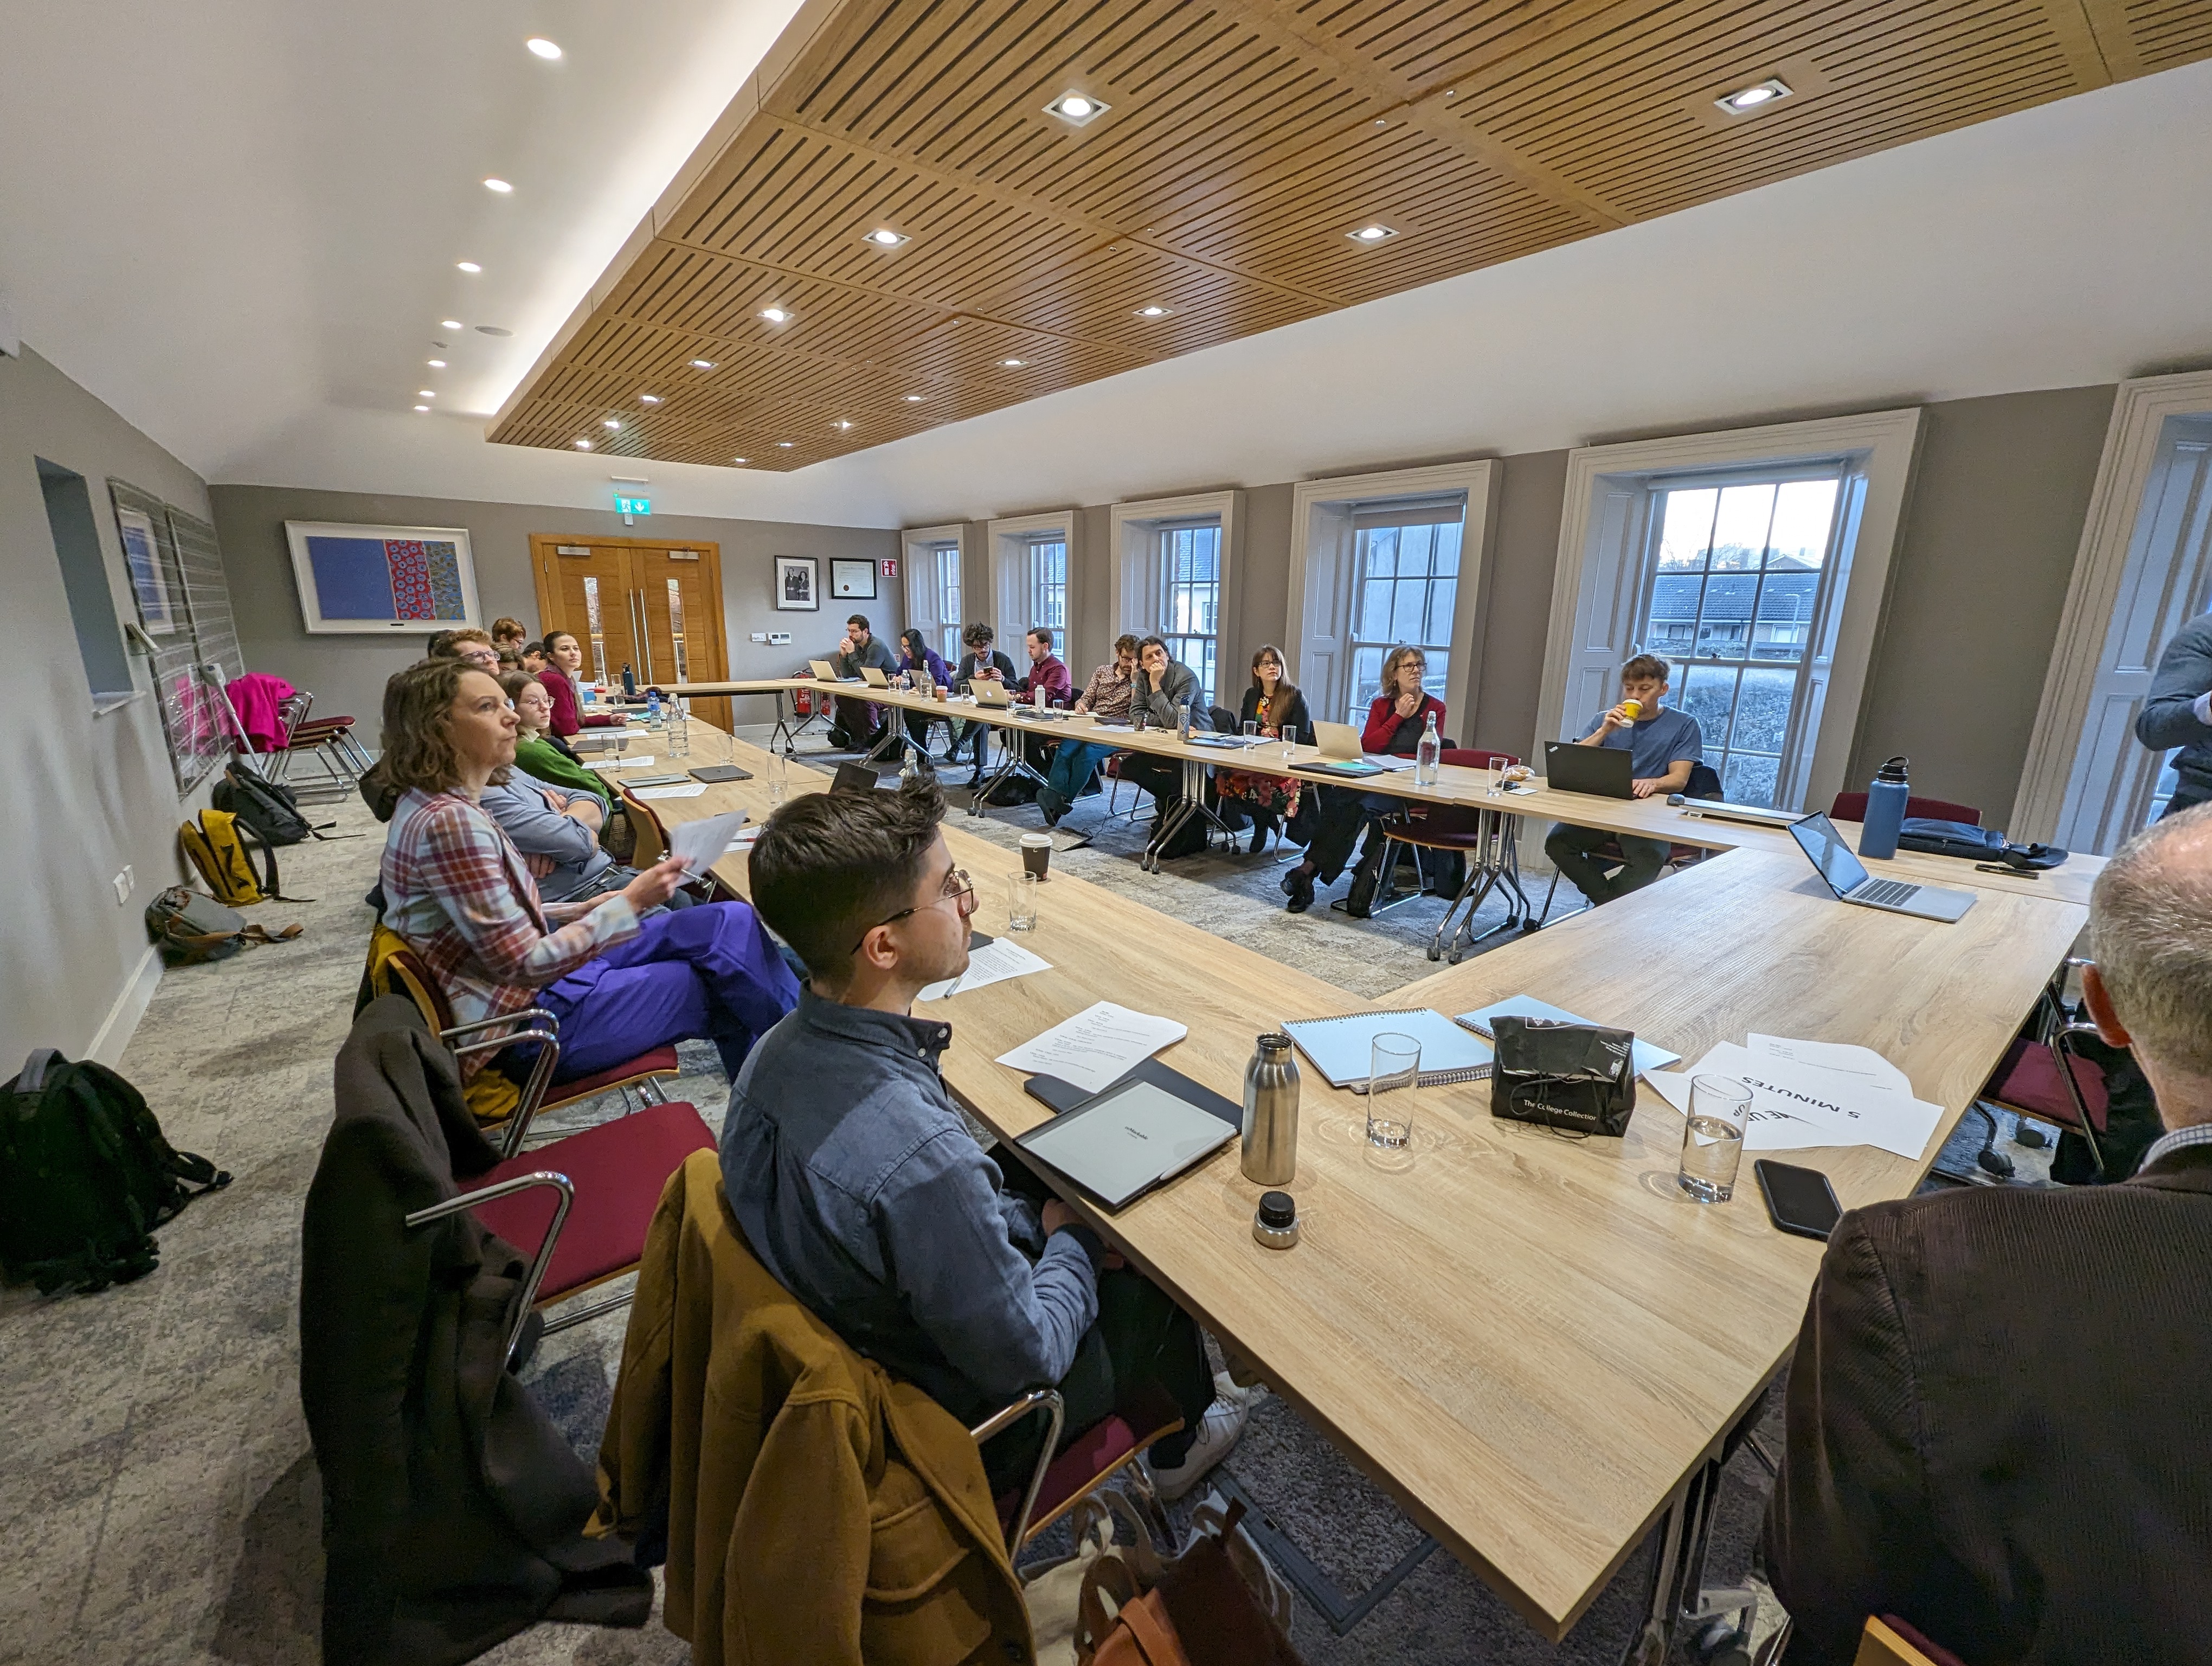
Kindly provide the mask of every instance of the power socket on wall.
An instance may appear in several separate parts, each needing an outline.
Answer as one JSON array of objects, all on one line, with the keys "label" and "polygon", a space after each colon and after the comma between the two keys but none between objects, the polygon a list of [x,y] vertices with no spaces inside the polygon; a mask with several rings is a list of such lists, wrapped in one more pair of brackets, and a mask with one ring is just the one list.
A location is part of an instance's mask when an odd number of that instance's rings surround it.
[{"label": "power socket on wall", "polygon": [[112,883],[118,905],[127,905],[135,890],[135,875],[133,866],[126,865],[113,877]]}]

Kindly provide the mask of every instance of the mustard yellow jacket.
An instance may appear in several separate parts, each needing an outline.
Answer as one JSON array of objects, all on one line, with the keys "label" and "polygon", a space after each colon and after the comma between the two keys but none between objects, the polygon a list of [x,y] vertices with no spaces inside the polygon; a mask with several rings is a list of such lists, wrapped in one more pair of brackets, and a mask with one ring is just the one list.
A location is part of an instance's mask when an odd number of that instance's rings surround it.
[{"label": "mustard yellow jacket", "polygon": [[942,1407],[856,1353],[769,1276],[751,1254],[726,1204],[716,1155],[698,1152],[670,1180],[650,1230],[599,1462],[600,1504],[591,1530],[635,1538],[665,1499],[667,1517],[665,1624],[691,1645],[696,1666],[933,1666],[1035,1661],[1034,1642],[975,1441]]}]

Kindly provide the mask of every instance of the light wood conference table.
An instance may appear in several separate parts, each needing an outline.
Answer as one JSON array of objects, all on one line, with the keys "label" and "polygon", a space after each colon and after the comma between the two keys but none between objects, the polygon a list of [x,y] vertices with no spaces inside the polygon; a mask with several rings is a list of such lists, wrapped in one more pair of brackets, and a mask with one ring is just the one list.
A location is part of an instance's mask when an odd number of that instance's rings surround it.
[{"label": "light wood conference table", "polygon": [[[1393,1156],[1365,1145],[1360,1102],[1304,1069],[1297,1179],[1303,1241],[1288,1253],[1262,1250],[1250,1236],[1259,1188],[1243,1179],[1232,1146],[1172,1185],[1106,1219],[1070,1197],[1127,1256],[1261,1371],[1269,1383],[1548,1639],[1563,1637],[1626,1558],[1709,1467],[1722,1440],[1787,1358],[1821,1248],[1771,1229],[1747,1167],[1730,1204],[1692,1204],[1674,1184],[1682,1119],[1646,1087],[1626,1138],[1577,1141],[1491,1118],[1486,1083],[1424,1090],[1410,1152]],[[957,1099],[1002,1138],[1019,1134],[1048,1115],[995,1056],[1103,998],[1176,1018],[1190,1031],[1164,1060],[1234,1099],[1255,1036],[1285,1018],[1420,1005],[1449,1014],[1526,992],[1698,1058],[1711,1043],[1759,1031],[1870,1046],[1897,1063],[1945,1116],[1919,1160],[1857,1147],[1788,1154],[1827,1172],[1846,1207],[1910,1194],[1993,1067],[2087,917],[2081,904],[2048,893],[1986,885],[1976,907],[1953,926],[1835,903],[1798,852],[1763,840],[1370,1001],[1063,873],[1044,886],[1039,928],[1023,939],[1052,969],[929,1006],[954,1028],[944,1074]],[[668,823],[737,807],[768,813],[765,751],[716,737],[679,763],[714,761],[726,747],[757,779],[651,806]],[[1002,932],[1015,854],[947,824],[947,843],[979,888],[978,927]],[[717,875],[745,895],[745,857],[720,862]],[[826,776],[792,765],[793,791],[826,786]]]}]

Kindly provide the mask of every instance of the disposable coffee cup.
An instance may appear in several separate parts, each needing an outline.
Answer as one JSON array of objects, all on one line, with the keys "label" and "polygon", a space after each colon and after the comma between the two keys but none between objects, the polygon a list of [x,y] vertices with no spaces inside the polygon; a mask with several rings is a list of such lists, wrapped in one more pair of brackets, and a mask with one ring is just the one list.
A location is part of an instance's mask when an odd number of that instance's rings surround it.
[{"label": "disposable coffee cup", "polygon": [[1045,882],[1052,844],[1049,836],[1042,832],[1029,832],[1023,835],[1020,840],[1021,854],[1024,870],[1041,883]]}]

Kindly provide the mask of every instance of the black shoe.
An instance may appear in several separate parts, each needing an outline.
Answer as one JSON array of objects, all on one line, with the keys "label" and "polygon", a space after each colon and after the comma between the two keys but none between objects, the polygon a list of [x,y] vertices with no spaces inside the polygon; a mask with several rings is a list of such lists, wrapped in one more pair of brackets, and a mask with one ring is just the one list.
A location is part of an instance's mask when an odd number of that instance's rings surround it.
[{"label": "black shoe", "polygon": [[1371,917],[1371,908],[1380,880],[1380,869],[1363,866],[1356,873],[1346,900],[1346,911],[1352,918],[1364,919]]},{"label": "black shoe", "polygon": [[983,779],[981,772],[978,770],[971,775],[966,784],[967,789],[972,793],[980,790]]},{"label": "black shoe", "polygon": [[1054,789],[1045,788],[1038,790],[1036,801],[1048,827],[1056,827],[1069,806]]},{"label": "black shoe", "polygon": [[1303,914],[1310,909],[1316,898],[1315,875],[1302,864],[1287,873],[1281,882],[1281,888],[1290,899],[1286,911],[1295,914]]}]

